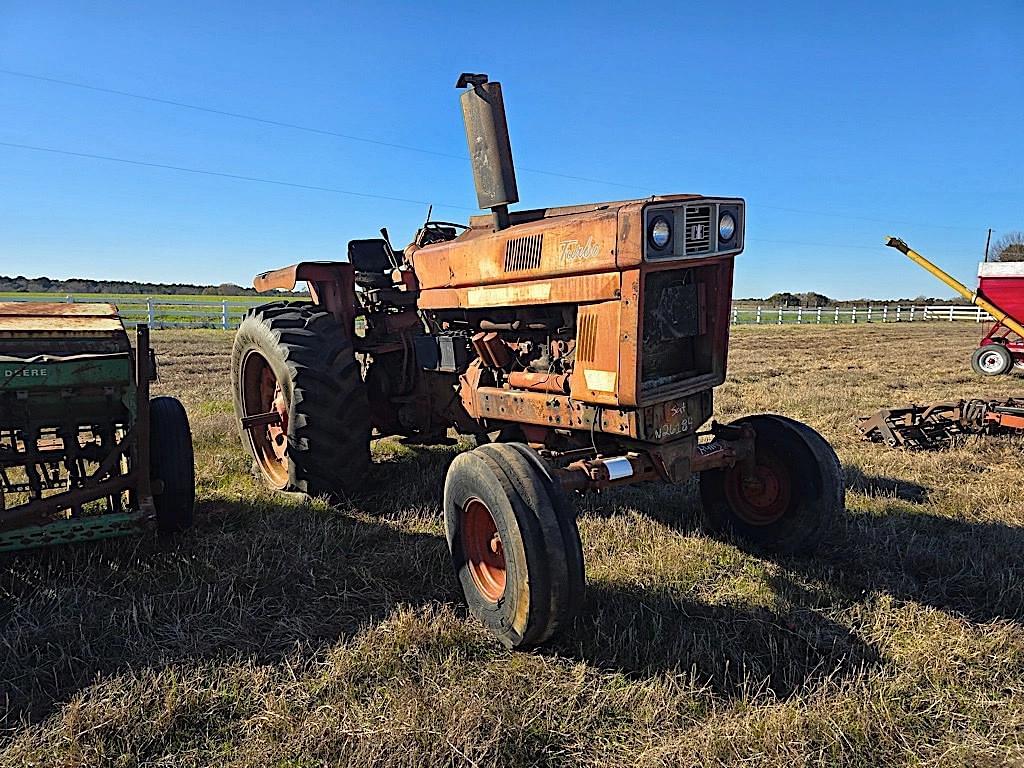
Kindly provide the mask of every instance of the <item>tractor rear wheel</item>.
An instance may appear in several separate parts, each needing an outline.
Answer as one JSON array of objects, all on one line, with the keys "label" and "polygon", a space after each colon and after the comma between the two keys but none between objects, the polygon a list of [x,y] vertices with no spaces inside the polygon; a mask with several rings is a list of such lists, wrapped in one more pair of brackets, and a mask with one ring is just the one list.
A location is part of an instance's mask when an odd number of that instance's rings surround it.
[{"label": "tractor rear wheel", "polygon": [[162,396],[150,399],[150,479],[158,484],[153,495],[158,530],[163,533],[176,533],[188,528],[192,525],[195,502],[195,475],[194,452],[187,414],[182,404],[173,397]]},{"label": "tractor rear wheel", "polygon": [[1007,348],[1000,344],[988,344],[978,348],[973,354],[971,362],[973,370],[979,374],[989,376],[1001,375],[1009,372],[1014,365],[1014,357]]},{"label": "tractor rear wheel", "polygon": [[842,467],[833,449],[821,435],[805,424],[778,415],[754,415],[733,423],[750,425],[755,431],[755,468],[752,476],[744,478],[740,465],[729,469],[705,471],[699,477],[705,529],[716,534],[731,534],[763,550],[781,554],[807,553],[815,548],[844,509],[845,487]]},{"label": "tractor rear wheel", "polygon": [[340,499],[357,490],[370,468],[370,426],[366,391],[352,345],[345,328],[329,312],[309,303],[278,302],[254,308],[243,320],[236,335],[232,356],[232,377],[235,412],[239,421],[242,444],[251,454],[265,483],[276,490]]},{"label": "tractor rear wheel", "polygon": [[531,459],[529,447],[505,444],[487,445],[455,457],[445,480],[444,507],[447,537],[453,565],[471,612],[508,648],[527,648],[542,644],[570,622],[582,603],[584,587],[583,558],[577,528],[569,506],[537,457]]}]

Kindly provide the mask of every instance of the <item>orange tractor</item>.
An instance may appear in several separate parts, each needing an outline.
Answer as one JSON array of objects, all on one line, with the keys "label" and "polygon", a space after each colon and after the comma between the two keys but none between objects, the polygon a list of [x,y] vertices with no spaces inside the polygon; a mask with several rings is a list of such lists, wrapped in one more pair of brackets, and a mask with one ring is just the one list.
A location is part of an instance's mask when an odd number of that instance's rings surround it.
[{"label": "orange tractor", "polygon": [[583,601],[585,565],[570,494],[643,482],[681,483],[699,473],[704,525],[712,532],[736,536],[766,550],[784,553],[808,552],[845,507],[841,465],[829,444],[810,427],[782,416],[756,415],[702,429],[712,415],[713,388],[725,381],[734,257],[744,249],[744,200],[683,195],[509,212],[518,199],[500,84],[466,73],[458,82],[479,204],[492,213],[472,217],[467,225],[428,220],[405,249],[394,249],[388,237],[350,241],[346,262],[305,262],[256,277],[257,290],[288,289],[305,280],[313,300],[307,303],[275,302],[253,309],[238,329],[231,363],[240,433],[265,482],[277,490],[338,498],[355,493],[369,471],[371,438],[397,434],[423,444],[447,442],[449,429],[476,439],[477,447],[454,458],[445,480],[443,508],[452,561],[472,613],[509,647],[537,646],[568,624]]}]

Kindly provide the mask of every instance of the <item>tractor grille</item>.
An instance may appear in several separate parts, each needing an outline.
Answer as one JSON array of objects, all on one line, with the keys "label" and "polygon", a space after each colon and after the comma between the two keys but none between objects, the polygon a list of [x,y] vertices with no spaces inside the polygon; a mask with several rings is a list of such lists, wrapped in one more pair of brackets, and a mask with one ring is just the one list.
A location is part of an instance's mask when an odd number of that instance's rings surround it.
[{"label": "tractor grille", "polygon": [[713,315],[713,307],[707,305],[708,300],[715,301],[714,293],[708,294],[708,282],[715,274],[716,267],[663,270],[648,273],[644,279],[641,351],[641,389],[645,397],[677,388],[687,382],[713,372],[713,345],[707,334],[706,318]]},{"label": "tractor grille", "polygon": [[593,362],[595,354],[597,339],[597,328],[598,324],[596,315],[588,313],[580,316],[577,338],[577,346],[576,357],[579,362]]},{"label": "tractor grille", "polygon": [[506,244],[504,263],[504,272],[513,272],[540,268],[541,261],[543,238],[543,234],[536,234],[510,239]]},{"label": "tractor grille", "polygon": [[687,206],[685,210],[684,240],[685,255],[706,253],[712,251],[711,228],[711,217],[712,207],[709,205]]}]

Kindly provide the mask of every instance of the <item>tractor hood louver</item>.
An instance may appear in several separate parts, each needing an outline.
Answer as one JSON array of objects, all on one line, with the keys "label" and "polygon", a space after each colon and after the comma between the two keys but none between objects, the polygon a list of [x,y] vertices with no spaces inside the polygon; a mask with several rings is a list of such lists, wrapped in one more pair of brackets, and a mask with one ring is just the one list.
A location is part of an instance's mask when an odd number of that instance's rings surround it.
[{"label": "tractor hood louver", "polygon": [[505,250],[504,267],[504,272],[515,272],[540,268],[543,240],[543,233],[514,238],[507,241]]}]

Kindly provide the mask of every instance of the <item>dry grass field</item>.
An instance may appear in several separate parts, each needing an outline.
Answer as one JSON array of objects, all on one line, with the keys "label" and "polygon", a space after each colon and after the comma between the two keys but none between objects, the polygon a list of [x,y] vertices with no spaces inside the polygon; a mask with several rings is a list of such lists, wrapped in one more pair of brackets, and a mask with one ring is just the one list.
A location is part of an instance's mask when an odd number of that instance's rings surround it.
[{"label": "dry grass field", "polygon": [[970,324],[735,328],[729,380],[716,394],[719,419],[770,410],[806,420],[832,440],[847,470],[848,514],[814,559],[764,559],[697,531],[695,488],[637,487],[578,500],[589,584],[588,599],[572,632],[538,653],[505,652],[468,618],[447,561],[439,505],[444,473],[457,448],[411,449],[383,440],[368,497],[341,509],[275,497],[255,486],[234,431],[227,370],[230,333],[160,332],[154,338],[163,366],[160,390],[182,396],[193,420],[200,480],[197,525],[175,541],[144,537],[0,558],[0,765],[255,766],[583,765],[954,766],[1024,765],[1024,440],[978,438],[952,450],[922,456],[859,442],[854,415],[911,401],[1024,394],[1024,377],[983,380],[970,372],[967,358],[981,329]]}]

